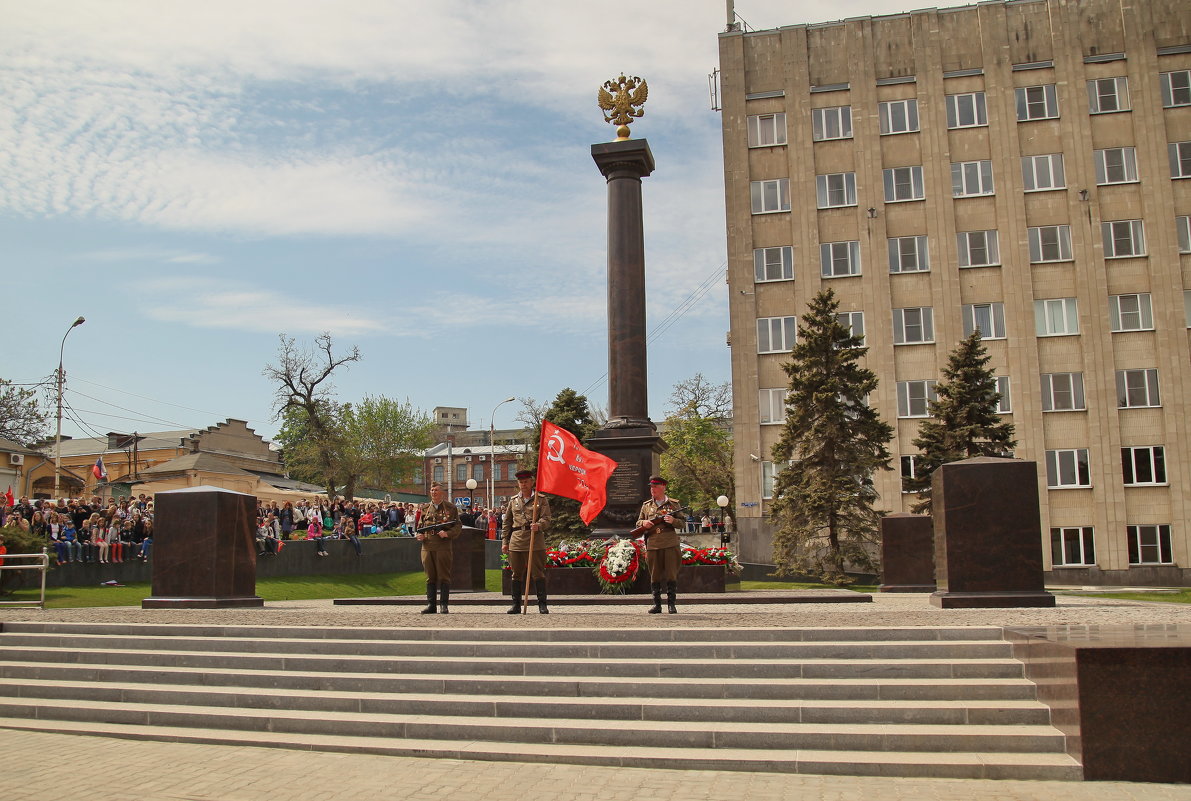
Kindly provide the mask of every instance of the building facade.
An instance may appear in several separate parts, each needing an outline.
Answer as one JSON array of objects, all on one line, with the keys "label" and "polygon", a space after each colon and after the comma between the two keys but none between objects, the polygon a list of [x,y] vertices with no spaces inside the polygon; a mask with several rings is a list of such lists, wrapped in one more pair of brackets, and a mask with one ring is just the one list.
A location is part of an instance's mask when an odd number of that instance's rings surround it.
[{"label": "building facade", "polygon": [[896,428],[893,469],[876,477],[885,510],[906,512],[914,498],[901,492],[901,475],[914,471],[913,439],[950,352],[973,328],[982,331],[1002,392],[1002,413],[1016,425],[1017,457],[1038,463],[1044,546],[1050,581],[1076,583],[1188,583],[1191,578],[1191,291],[1191,10],[1181,0],[1018,0],[762,31],[729,30],[719,38],[727,222],[738,517],[744,561],[771,562],[768,514],[774,469],[770,454],[784,415],[785,376],[781,369],[808,301],[829,286],[841,301],[842,319],[865,337],[868,365],[882,380],[871,401]]}]

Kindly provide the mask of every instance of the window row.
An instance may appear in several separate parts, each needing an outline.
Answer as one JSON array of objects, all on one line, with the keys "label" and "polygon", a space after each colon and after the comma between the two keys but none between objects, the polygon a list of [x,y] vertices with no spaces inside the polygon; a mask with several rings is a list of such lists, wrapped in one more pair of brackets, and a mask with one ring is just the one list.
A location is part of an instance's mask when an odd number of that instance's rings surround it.
[{"label": "window row", "polygon": [[[1026,228],[1030,264],[1070,262],[1074,260],[1070,225],[1053,225]],[[1145,257],[1147,253],[1144,220],[1120,220],[1101,223],[1102,245],[1106,259]],[[956,234],[957,263],[960,268],[1001,266],[998,230],[961,232]],[[928,237],[920,235],[887,239],[888,269],[890,273],[929,272],[931,267]],[[820,271],[823,278],[854,276],[862,274],[859,240],[820,243]],[[754,249],[754,282],[788,281],[794,279],[794,255],[792,245]],[[1191,254],[1191,216],[1175,217],[1179,253]]]},{"label": "window row", "polygon": [[[463,484],[469,477],[481,481],[487,481],[484,463],[476,462],[456,461],[454,468],[454,481]],[[502,470],[507,472],[507,480],[514,480],[517,467],[516,462],[492,462],[492,477],[493,481],[502,481]],[[433,480],[437,482],[446,482],[446,469],[444,465],[434,465],[432,472]],[[421,483],[421,478],[416,478],[414,483]]]},{"label": "window row", "polygon": [[[1127,525],[1126,532],[1129,565],[1150,565],[1173,564],[1170,525]],[[1069,527],[1054,527],[1050,528],[1051,546],[1051,559],[1053,567],[1072,567],[1095,566],[1096,562],[1093,526],[1073,526]]]},{"label": "window row", "polygon": [[[1135,147],[1095,150],[1094,159],[1097,186],[1139,182]],[[1023,187],[1028,192],[1047,191],[1066,188],[1062,153],[1022,157]],[[987,196],[995,194],[991,160],[951,163],[952,198]],[[888,204],[925,199],[923,167],[916,165],[883,169],[883,202]],[[843,172],[816,175],[816,201],[818,210],[858,206],[855,172]],[[771,179],[751,182],[751,210],[753,214],[791,211],[788,179]],[[1191,141],[1168,143],[1171,178],[1191,178]]]},{"label": "window row", "polygon": [[[1132,109],[1127,76],[1118,76],[1087,81],[1088,110],[1090,114],[1102,114],[1128,111]],[[1015,108],[1018,122],[1059,118],[1058,89],[1053,84],[1015,88]],[[986,92],[970,92],[946,96],[947,128],[954,129],[988,126]],[[911,133],[920,130],[917,98],[881,102],[877,105],[880,135]],[[852,110],[850,105],[812,109],[812,137],[814,142],[853,138]],[[787,144],[787,120],[784,111],[749,116],[747,125],[748,147],[760,147]],[[1164,109],[1191,105],[1191,69],[1160,74],[1160,88]]]},{"label": "window row", "polygon": [[[1036,337],[1072,336],[1080,334],[1078,298],[1055,298],[1034,300]],[[1155,331],[1151,296],[1148,292],[1110,296],[1108,305],[1110,329],[1113,333]],[[931,344],[935,342],[933,324],[933,307],[903,307],[892,310],[894,345]],[[963,304],[961,308],[964,337],[978,330],[984,339],[1006,339],[1007,335],[1003,302]],[[796,318],[792,317],[757,318],[758,353],[789,352],[795,343]],[[849,322],[845,323],[856,336],[864,336],[863,311],[846,312]],[[1184,302],[1187,325],[1191,328],[1191,290],[1184,290]]]},{"label": "window row", "polygon": [[[1166,474],[1163,445],[1121,448],[1122,479],[1125,486],[1138,487],[1168,485]],[[1051,489],[1086,488],[1092,487],[1087,449],[1058,449],[1045,451],[1047,486]],[[916,455],[902,455],[900,476],[904,481],[918,478]]]}]

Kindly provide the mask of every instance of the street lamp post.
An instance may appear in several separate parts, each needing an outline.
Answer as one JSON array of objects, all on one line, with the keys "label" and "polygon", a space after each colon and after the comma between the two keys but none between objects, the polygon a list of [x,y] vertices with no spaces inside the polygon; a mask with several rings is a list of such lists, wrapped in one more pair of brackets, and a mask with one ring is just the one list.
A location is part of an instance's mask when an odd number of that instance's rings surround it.
[{"label": "street lamp post", "polygon": [[478,485],[478,483],[474,477],[470,477],[466,480],[465,485],[469,492],[469,513],[474,514],[474,491]]},{"label": "street lamp post", "polygon": [[61,436],[63,412],[63,392],[64,372],[63,367],[65,339],[72,330],[85,322],[85,317],[79,316],[66,331],[62,339],[60,347],[60,358],[57,373],[57,412],[55,448],[54,495],[55,501],[60,497],[61,445]]},{"label": "street lamp post", "polygon": [[494,408],[490,417],[490,436],[489,440],[490,452],[490,464],[488,482],[488,498],[487,507],[491,510],[494,506],[495,458],[494,427],[494,417],[497,410],[501,406],[507,403],[514,401],[516,397],[509,397],[497,404]]},{"label": "street lamp post", "polygon": [[716,502],[720,509],[720,535],[721,545],[725,544],[728,540],[728,534],[724,520],[726,508],[729,503],[729,498],[723,494],[717,497]]}]

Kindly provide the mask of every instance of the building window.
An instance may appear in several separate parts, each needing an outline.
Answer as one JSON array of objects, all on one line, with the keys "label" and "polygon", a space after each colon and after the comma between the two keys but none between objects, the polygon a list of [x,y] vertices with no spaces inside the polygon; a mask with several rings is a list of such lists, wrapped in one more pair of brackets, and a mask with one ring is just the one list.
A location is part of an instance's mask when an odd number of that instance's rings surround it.
[{"label": "building window", "polygon": [[1066,411],[1081,411],[1086,410],[1083,378],[1081,373],[1052,373],[1041,375],[1041,392],[1042,408],[1043,412]]},{"label": "building window", "polygon": [[1136,149],[1132,147],[1123,147],[1098,150],[1094,151],[1094,162],[1097,185],[1106,185],[1138,182],[1138,176],[1136,153]]},{"label": "building window", "polygon": [[1143,220],[1124,220],[1124,221],[1102,222],[1102,235],[1105,258],[1116,258],[1137,257],[1146,255]]},{"label": "building window", "polygon": [[915,491],[905,489],[906,481],[916,479],[917,477],[917,460],[915,455],[902,455],[900,458],[900,476],[902,480],[903,494],[914,492]]},{"label": "building window", "polygon": [[1058,299],[1035,300],[1036,335],[1040,337],[1047,336],[1056,336],[1075,335],[1079,333],[1078,312],[1077,298],[1058,298]]},{"label": "building window", "polygon": [[1153,368],[1146,369],[1128,369],[1116,371],[1116,385],[1118,397],[1118,408],[1122,409],[1131,408],[1148,408],[1161,406],[1158,381],[1158,370]]},{"label": "building window", "polygon": [[1168,108],[1191,105],[1191,70],[1184,70],[1159,74],[1164,108]]},{"label": "building window", "polygon": [[960,267],[972,267],[995,266],[1000,264],[998,240],[998,233],[994,230],[983,231],[963,232],[957,234],[957,245]]},{"label": "building window", "polygon": [[757,323],[758,354],[770,353],[789,352],[795,343],[796,317],[775,317],[773,318],[758,318]]},{"label": "building window", "polygon": [[906,100],[879,102],[880,131],[881,135],[915,132],[919,130],[917,99],[908,99]]},{"label": "building window", "polygon": [[[864,320],[864,315],[863,311],[850,311],[838,313],[835,319],[854,337],[859,337],[862,341],[865,335]],[[864,346],[862,342],[859,346]]]},{"label": "building window", "polygon": [[1152,311],[1151,295],[1146,293],[1109,296],[1109,303],[1111,330],[1117,332],[1154,330]]},{"label": "building window", "polygon": [[1026,156],[1022,158],[1022,170],[1024,187],[1024,191],[1046,191],[1065,188],[1065,175],[1063,154],[1049,154],[1036,156]]},{"label": "building window", "polygon": [[1091,487],[1088,453],[1087,449],[1046,450],[1047,478],[1047,487],[1053,489],[1076,488]]},{"label": "building window", "polygon": [[413,469],[413,484],[424,484],[424,468],[419,466]]},{"label": "building window", "polygon": [[897,392],[898,418],[919,418],[929,416],[929,403],[938,400],[935,391],[936,380],[918,380],[910,381],[896,382]]},{"label": "building window", "polygon": [[1191,216],[1177,216],[1175,219],[1177,232],[1178,246],[1178,250],[1180,254],[1186,254],[1191,253]]},{"label": "building window", "polygon": [[933,342],[933,307],[912,307],[893,310],[894,344],[917,344]]},{"label": "building window", "polygon": [[754,250],[755,282],[761,282],[793,280],[793,248],[789,246],[782,246],[778,247],[760,248]]},{"label": "building window", "polygon": [[1128,525],[1127,530],[1127,537],[1129,560],[1130,565],[1163,564],[1172,564],[1170,525]]},{"label": "building window", "polygon": [[1167,485],[1163,446],[1148,446],[1146,447],[1125,447],[1121,448],[1123,471],[1123,483],[1128,486],[1157,485]]},{"label": "building window", "polygon": [[1009,376],[998,376],[995,378],[998,395],[997,413],[1002,414],[1007,414],[1012,413],[1011,381]]},{"label": "building window", "polygon": [[1127,78],[1122,76],[1109,78],[1091,80],[1087,82],[1090,114],[1096,114],[1110,113],[1130,110],[1130,104]]},{"label": "building window", "polygon": [[856,206],[856,191],[855,172],[820,175],[816,176],[818,209],[852,206]]},{"label": "building window", "polygon": [[859,241],[821,243],[821,275],[825,278],[861,275],[861,267]]},{"label": "building window", "polygon": [[775,113],[773,114],[750,115],[747,122],[748,130],[748,146],[751,148],[786,144],[787,140],[786,131],[786,113]]},{"label": "building window", "polygon": [[922,166],[912,166],[908,167],[883,169],[884,189],[884,199],[886,203],[919,200],[925,199]]},{"label": "building window", "polygon": [[1000,302],[978,304],[967,304],[962,307],[963,324],[965,337],[969,336],[975,331],[979,331],[983,339],[1004,339],[1006,335],[1005,330],[1004,305]]},{"label": "building window", "polygon": [[992,163],[989,159],[981,161],[951,163],[951,171],[954,197],[962,197],[986,195],[994,194],[992,171]]},{"label": "building window", "polygon": [[481,463],[473,463],[472,468],[472,477],[481,483],[484,479],[484,465]]},{"label": "building window", "polygon": [[926,236],[910,236],[912,237],[890,238],[888,242],[889,269],[891,273],[926,272],[930,270],[929,263],[928,242]]},{"label": "building window", "polygon": [[1191,177],[1191,141],[1184,142],[1173,142],[1168,144],[1168,150],[1171,175],[1172,180]]},{"label": "building window", "polygon": [[759,424],[775,424],[785,422],[785,403],[788,392],[787,388],[765,388],[759,390]]},{"label": "building window", "polygon": [[852,138],[852,119],[850,106],[841,106],[837,107],[812,109],[813,141],[819,141]]},{"label": "building window", "polygon": [[455,466],[455,481],[461,483],[467,480],[467,466],[466,462],[461,462]]},{"label": "building window", "polygon": [[762,499],[773,499],[775,481],[777,474],[781,472],[789,463],[776,463],[769,461],[763,461],[760,463],[761,473],[761,481]]},{"label": "building window", "polygon": [[1071,227],[1067,225],[1028,227],[1028,238],[1031,263],[1061,262],[1072,260]]},{"label": "building window", "polygon": [[987,126],[986,98],[984,92],[950,95],[946,97],[947,105],[948,129],[983,126]]},{"label": "building window", "polygon": [[1184,297],[1185,317],[1186,327],[1191,329],[1191,290],[1184,290]]},{"label": "building window", "polygon": [[791,207],[789,196],[789,182],[787,178],[751,182],[751,199],[752,213],[757,214],[789,211]]},{"label": "building window", "polygon": [[1096,565],[1094,546],[1093,527],[1057,527],[1051,528],[1051,551],[1052,563],[1055,567],[1068,566],[1092,566]]},{"label": "building window", "polygon": [[1054,118],[1059,117],[1056,88],[1054,84],[1040,86],[1020,87],[1015,90],[1016,98],[1017,118],[1018,122]]},{"label": "building window", "polygon": [[502,463],[498,462],[492,462],[492,481],[497,482],[502,480]]}]

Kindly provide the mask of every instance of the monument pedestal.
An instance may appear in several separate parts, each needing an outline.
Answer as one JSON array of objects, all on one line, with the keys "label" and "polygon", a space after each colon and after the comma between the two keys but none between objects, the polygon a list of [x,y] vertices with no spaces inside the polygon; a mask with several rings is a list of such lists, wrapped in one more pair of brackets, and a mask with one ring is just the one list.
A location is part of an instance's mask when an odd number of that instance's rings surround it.
[{"label": "monument pedestal", "polygon": [[210,608],[261,607],[265,601],[255,594],[256,562],[255,524],[257,499],[253,496],[210,485],[157,493],[155,497],[155,523],[152,553],[152,595],[142,601],[142,608]]},{"label": "monument pedestal", "polygon": [[452,557],[451,592],[482,592],[486,590],[485,575],[485,545],[486,531],[471,527],[464,527],[459,537],[452,541]]},{"label": "monument pedestal", "polygon": [[928,515],[892,514],[883,518],[880,523],[882,540],[881,549],[882,583],[878,588],[880,592],[929,593],[935,591],[934,545],[933,522]]},{"label": "monument pedestal", "polygon": [[931,595],[931,603],[942,608],[1054,607],[1056,598],[1045,590],[1036,462],[988,457],[978,457],[941,465],[932,476],[932,506],[934,522],[936,592]]},{"label": "monument pedestal", "polygon": [[659,455],[667,448],[651,424],[647,427],[621,428],[605,428],[598,431],[585,442],[588,447],[616,461],[617,466],[606,486],[607,504],[592,524],[597,536],[609,537],[615,534],[625,534],[635,526],[642,503],[649,496],[648,481],[650,476],[658,472]]}]

